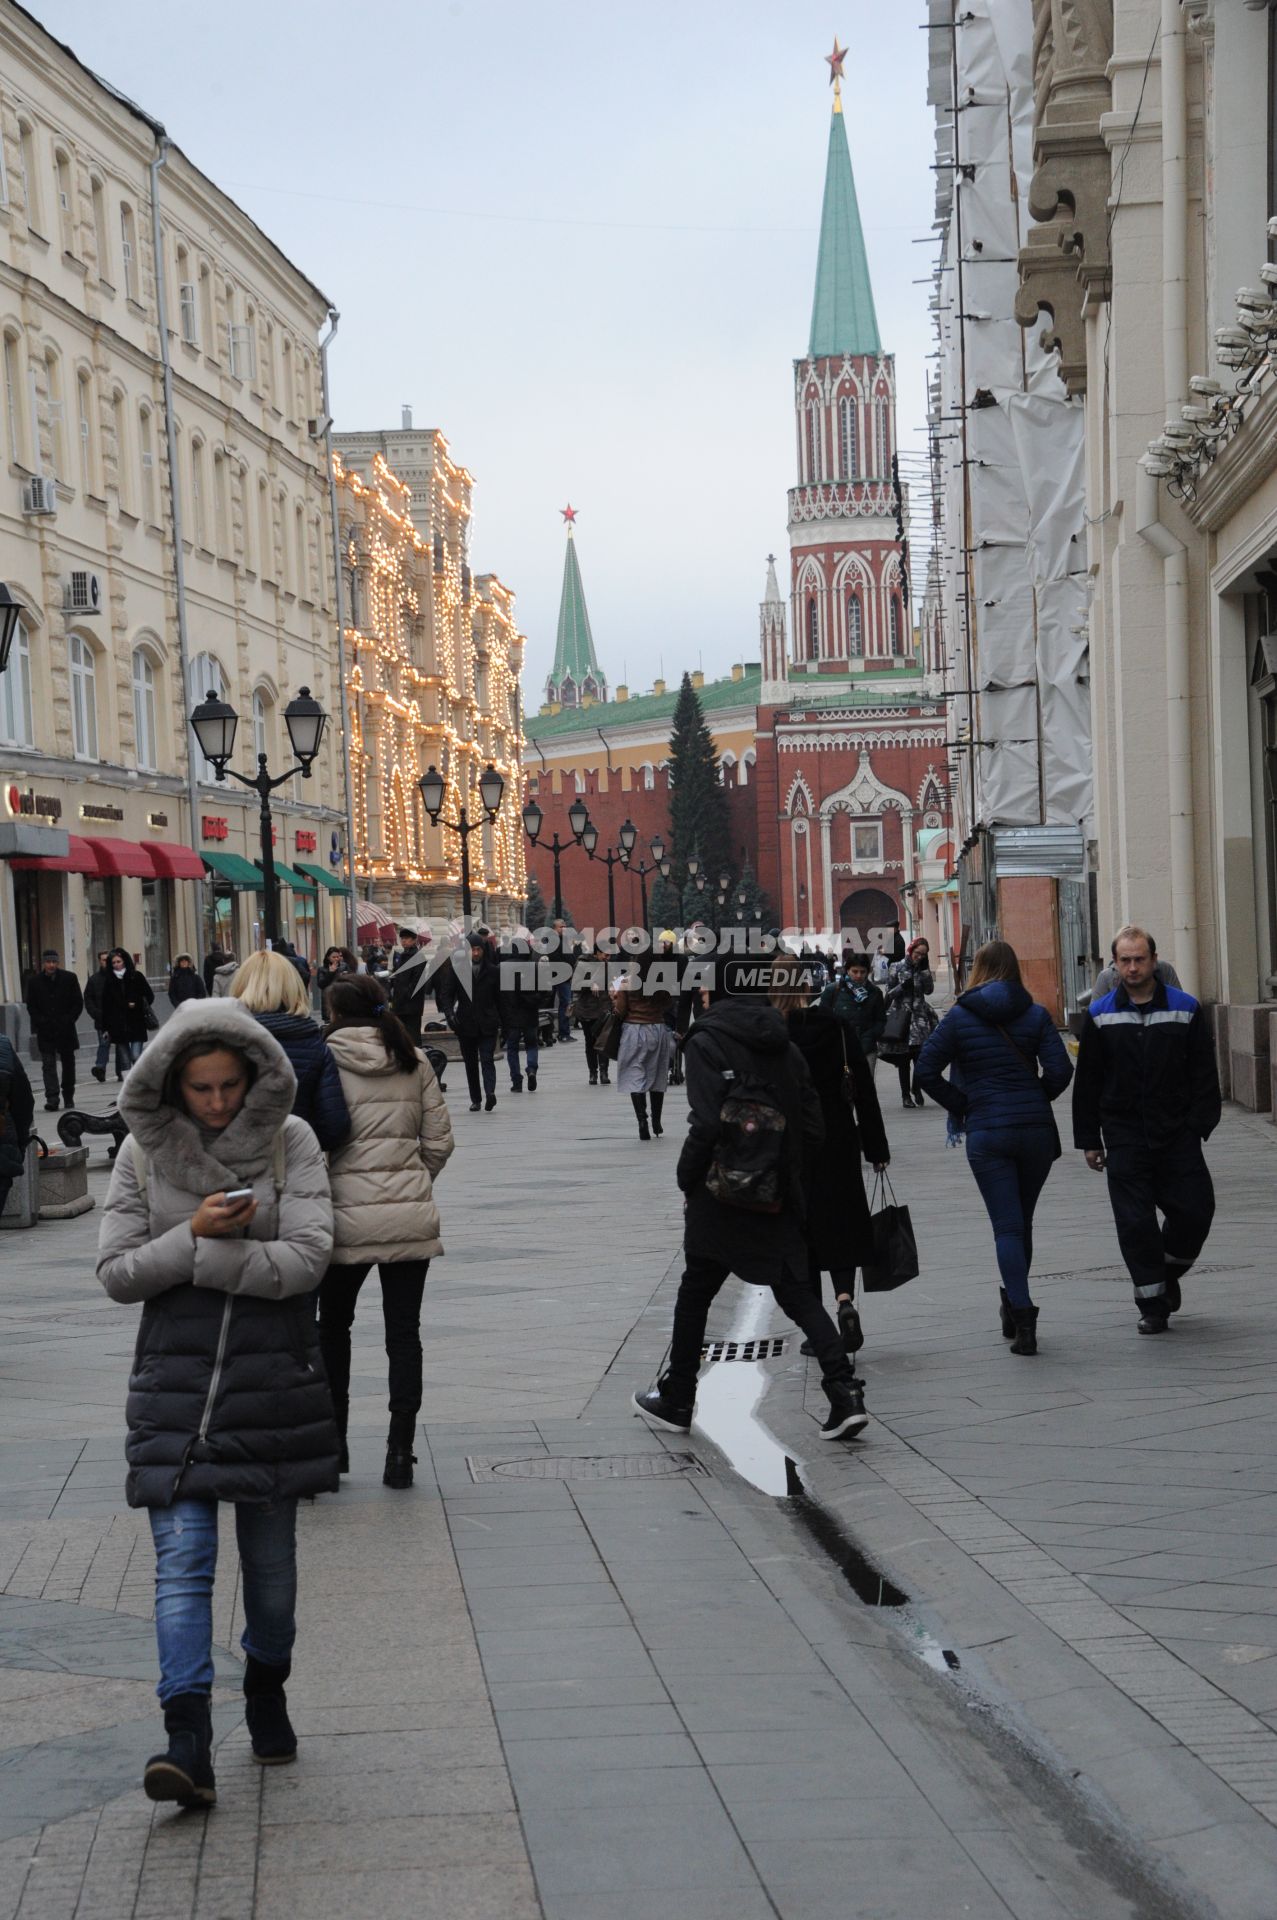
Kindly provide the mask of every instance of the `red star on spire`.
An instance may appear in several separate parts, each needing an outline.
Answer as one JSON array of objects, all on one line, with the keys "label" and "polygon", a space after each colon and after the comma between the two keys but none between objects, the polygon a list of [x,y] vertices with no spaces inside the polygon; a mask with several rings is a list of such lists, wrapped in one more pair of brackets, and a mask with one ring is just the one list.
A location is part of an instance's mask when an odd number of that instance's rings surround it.
[{"label": "red star on spire", "polygon": [[830,82],[835,86],[844,78],[843,65],[848,49],[840,46],[835,34],[833,52],[829,55],[823,57],[831,69]]},{"label": "red star on spire", "polygon": [[562,519],[570,526],[574,523],[577,516],[577,510],[572,507],[570,503],[564,509],[560,510]]}]

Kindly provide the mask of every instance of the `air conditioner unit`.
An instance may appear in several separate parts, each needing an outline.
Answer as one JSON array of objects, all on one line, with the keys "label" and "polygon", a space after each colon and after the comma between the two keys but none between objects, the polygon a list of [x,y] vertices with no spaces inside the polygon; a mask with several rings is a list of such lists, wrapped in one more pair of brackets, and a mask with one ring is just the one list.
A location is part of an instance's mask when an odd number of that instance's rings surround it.
[{"label": "air conditioner unit", "polygon": [[56,482],[51,478],[36,476],[24,482],[22,492],[22,511],[27,516],[55,515],[57,510],[57,493]]},{"label": "air conditioner unit", "polygon": [[95,615],[101,611],[101,585],[99,576],[95,573],[83,570],[75,570],[67,575],[64,582],[64,611],[80,615]]}]

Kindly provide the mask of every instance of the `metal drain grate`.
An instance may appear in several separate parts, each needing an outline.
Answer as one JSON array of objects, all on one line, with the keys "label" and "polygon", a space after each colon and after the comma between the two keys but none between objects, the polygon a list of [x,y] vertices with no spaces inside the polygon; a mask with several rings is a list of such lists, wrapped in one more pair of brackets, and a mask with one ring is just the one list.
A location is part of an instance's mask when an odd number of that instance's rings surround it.
[{"label": "metal drain grate", "polygon": [[584,1456],[536,1456],[513,1459],[489,1457],[466,1457],[471,1479],[477,1482],[511,1478],[593,1481],[609,1479],[648,1479],[692,1474],[707,1476],[709,1471],[697,1457],[689,1453],[660,1451],[623,1455]]},{"label": "metal drain grate", "polygon": [[[1129,1284],[1130,1277],[1125,1266],[1113,1265],[1033,1274],[1034,1281],[1109,1281]],[[1249,1265],[1203,1263],[1190,1269],[1186,1278],[1190,1283],[1194,1278],[1225,1274],[1237,1274],[1253,1271],[1253,1266]]]},{"label": "metal drain grate", "polygon": [[739,1342],[715,1341],[705,1343],[702,1348],[702,1359],[707,1362],[726,1361],[754,1361],[781,1357],[785,1350],[786,1342],[784,1337]]}]

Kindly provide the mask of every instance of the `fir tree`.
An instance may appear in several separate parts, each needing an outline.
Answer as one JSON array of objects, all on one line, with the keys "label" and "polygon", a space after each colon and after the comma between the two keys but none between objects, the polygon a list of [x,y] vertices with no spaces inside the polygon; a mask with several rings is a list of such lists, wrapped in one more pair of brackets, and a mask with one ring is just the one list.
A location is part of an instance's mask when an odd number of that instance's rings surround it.
[{"label": "fir tree", "polygon": [[731,867],[729,810],[718,758],[696,689],[692,685],[689,672],[684,673],[674,714],[669,756],[671,844],[669,850],[678,895],[684,895],[688,878],[686,861],[692,853],[698,854],[712,886],[720,871]]},{"label": "fir tree", "polygon": [[535,931],[547,923],[549,916],[547,905],[536,875],[528,874],[527,892],[524,923],[530,932]]},{"label": "fir tree", "polygon": [[649,898],[650,931],[659,932],[668,929],[676,929],[681,923],[679,909],[679,891],[673,880],[658,875],[651,887]]}]

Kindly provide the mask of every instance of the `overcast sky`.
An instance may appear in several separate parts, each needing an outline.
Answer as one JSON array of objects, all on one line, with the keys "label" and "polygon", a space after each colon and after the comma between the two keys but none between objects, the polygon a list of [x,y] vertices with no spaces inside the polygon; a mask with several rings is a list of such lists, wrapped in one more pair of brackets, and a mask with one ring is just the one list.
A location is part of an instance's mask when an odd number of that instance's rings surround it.
[{"label": "overcast sky", "polygon": [[756,654],[766,553],[786,553],[786,490],[794,478],[791,363],[806,348],[831,104],[825,55],[836,34],[851,45],[844,102],[883,343],[897,354],[902,448],[922,447],[928,289],[912,283],[928,266],[933,180],[922,0],[644,0],[387,0],[366,9],[328,0],[223,0],[196,8],[179,0],[30,0],[33,12],[89,65],[163,121],[176,141],[331,298],[342,314],[332,360],[337,428],[397,426],[405,402],[477,476],[472,563],[511,585],[528,642],[525,686],[532,709],[552,658],[563,559],[562,505],[578,506],[578,549],[597,650],[607,675],[638,690],[700,662],[709,678]]}]

